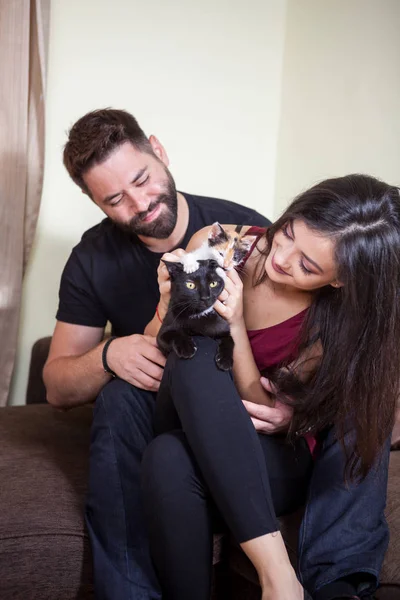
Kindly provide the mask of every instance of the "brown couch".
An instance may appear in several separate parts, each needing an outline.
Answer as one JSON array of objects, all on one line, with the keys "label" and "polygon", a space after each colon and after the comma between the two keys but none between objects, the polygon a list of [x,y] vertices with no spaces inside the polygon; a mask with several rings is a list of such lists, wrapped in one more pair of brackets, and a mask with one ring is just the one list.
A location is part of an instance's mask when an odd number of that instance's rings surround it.
[{"label": "brown couch", "polygon": [[[49,338],[38,341],[33,350],[28,390],[27,406],[0,409],[1,471],[0,503],[2,514],[0,521],[0,600],[65,600],[93,598],[90,548],[83,520],[83,512],[87,478],[90,423],[92,419],[92,406],[86,406],[67,412],[60,412],[43,403],[44,397],[41,369],[48,350]],[[240,549],[224,536],[216,536],[214,546],[214,583],[213,598],[220,600],[255,600],[260,598],[260,591],[253,568]],[[379,600],[400,600],[400,452],[391,452],[391,459],[387,513],[391,534],[391,541],[382,572],[382,586],[378,593]],[[297,513],[282,520],[282,529],[291,558],[295,562],[297,528],[301,514]]]}]

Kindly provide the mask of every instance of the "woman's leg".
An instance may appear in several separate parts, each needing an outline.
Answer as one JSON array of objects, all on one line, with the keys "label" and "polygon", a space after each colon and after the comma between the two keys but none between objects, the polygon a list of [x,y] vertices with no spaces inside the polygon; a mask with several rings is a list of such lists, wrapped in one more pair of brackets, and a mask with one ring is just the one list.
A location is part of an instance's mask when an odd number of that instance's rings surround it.
[{"label": "woman's leg", "polygon": [[213,529],[211,509],[212,501],[193,456],[182,431],[175,431],[159,435],[145,451],[142,465],[142,491],[152,556],[162,588],[163,600],[209,600],[211,589]]},{"label": "woman's leg", "polygon": [[188,442],[217,506],[234,535],[256,566],[262,584],[268,583],[268,588],[275,591],[270,597],[295,599],[300,596],[300,588],[288,559],[281,535],[277,532],[278,526],[273,504],[265,460],[257,434],[244,408],[230,375],[215,368],[214,357],[217,344],[206,338],[198,338],[196,342],[198,349],[194,360],[182,361],[172,354],[167,362],[159,401],[161,411],[173,401]]},{"label": "woman's leg", "polygon": [[[225,529],[223,521],[216,508],[183,432],[174,431],[160,435],[150,444],[144,455],[142,466],[142,488],[152,554],[163,591],[163,598],[177,600],[208,600],[210,596],[211,581],[213,532],[216,524],[219,531]],[[306,483],[309,478],[312,460],[305,441],[301,440],[294,446],[284,443],[283,439],[273,436],[260,436],[270,480],[274,487],[272,495],[277,513],[282,514],[303,504],[306,494]],[[275,554],[275,547],[271,547],[271,553]],[[274,542],[276,538],[269,537]]]},{"label": "woman's leg", "polygon": [[[216,368],[214,360],[217,344],[213,339],[197,337],[196,341],[197,351],[194,359],[184,360],[171,353],[166,365],[156,408],[156,432],[160,431],[160,412],[165,414],[172,401],[185,435],[209,489],[220,511],[239,543],[279,529],[274,511],[265,463],[258,436],[238,394],[231,375]],[[248,507],[248,518],[243,523],[243,507]]]}]

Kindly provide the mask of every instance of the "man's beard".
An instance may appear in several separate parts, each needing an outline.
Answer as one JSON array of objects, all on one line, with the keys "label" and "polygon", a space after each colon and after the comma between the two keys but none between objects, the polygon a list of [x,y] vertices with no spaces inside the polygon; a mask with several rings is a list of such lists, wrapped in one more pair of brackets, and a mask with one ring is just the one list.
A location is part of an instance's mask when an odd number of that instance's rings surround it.
[{"label": "man's beard", "polygon": [[[136,215],[127,223],[115,222],[115,224],[127,233],[158,239],[167,239],[172,233],[176,225],[178,208],[177,193],[175,183],[169,171],[165,169],[167,180],[165,191],[159,195],[157,199],[149,205],[148,209]],[[161,213],[156,219],[148,223],[143,220],[160,204],[164,204],[166,208],[161,208]]]}]

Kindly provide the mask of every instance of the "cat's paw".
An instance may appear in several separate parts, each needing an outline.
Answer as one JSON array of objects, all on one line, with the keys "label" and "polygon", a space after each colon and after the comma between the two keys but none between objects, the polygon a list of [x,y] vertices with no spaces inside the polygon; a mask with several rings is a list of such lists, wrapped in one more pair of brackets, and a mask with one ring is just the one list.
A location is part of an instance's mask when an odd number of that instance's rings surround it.
[{"label": "cat's paw", "polygon": [[186,359],[191,359],[196,354],[197,348],[192,338],[184,338],[173,342],[173,347],[174,351],[179,358]]},{"label": "cat's paw", "polygon": [[224,337],[220,339],[215,357],[215,361],[218,368],[223,371],[228,371],[232,369],[233,365],[233,359],[234,343],[232,338],[230,335]]},{"label": "cat's paw", "polygon": [[199,269],[199,264],[195,257],[189,254],[188,254],[183,257],[182,263],[183,265],[183,269],[185,273],[190,274],[194,272]]},{"label": "cat's paw", "polygon": [[232,369],[233,365],[233,357],[223,353],[218,350],[215,356],[215,361],[218,368],[223,371],[228,371]]}]

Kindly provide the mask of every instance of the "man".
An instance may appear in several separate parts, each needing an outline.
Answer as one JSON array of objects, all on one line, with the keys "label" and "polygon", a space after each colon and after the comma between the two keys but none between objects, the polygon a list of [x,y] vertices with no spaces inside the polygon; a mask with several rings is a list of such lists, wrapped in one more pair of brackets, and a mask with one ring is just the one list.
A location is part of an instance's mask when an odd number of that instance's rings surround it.
[{"label": "man", "polygon": [[[164,148],[154,135],[147,138],[132,115],[124,111],[107,109],[90,112],[72,126],[64,152],[64,163],[72,179],[108,217],[84,234],[81,241],[73,250],[62,275],[56,325],[44,376],[49,402],[60,408],[70,408],[96,400],[91,440],[89,488],[86,517],[93,550],[96,598],[111,600],[144,600],[161,598],[151,563],[142,514],[140,495],[140,462],[144,450],[153,437],[152,423],[156,392],[162,376],[165,359],[157,347],[155,339],[143,334],[145,326],[154,316],[159,298],[157,270],[161,255],[178,247],[185,247],[195,231],[215,221],[264,226],[270,222],[253,210],[227,201],[184,194],[176,191],[174,180],[168,170],[168,158]],[[115,338],[111,342],[103,340],[105,326],[109,320]]]}]

